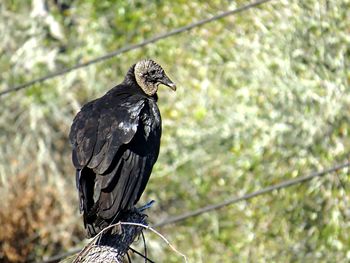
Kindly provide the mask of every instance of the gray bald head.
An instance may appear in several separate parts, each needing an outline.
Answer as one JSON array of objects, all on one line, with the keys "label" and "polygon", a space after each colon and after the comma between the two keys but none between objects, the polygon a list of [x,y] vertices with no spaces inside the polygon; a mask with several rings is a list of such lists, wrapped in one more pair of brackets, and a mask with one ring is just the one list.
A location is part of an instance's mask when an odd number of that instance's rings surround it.
[{"label": "gray bald head", "polygon": [[142,60],[136,63],[134,70],[135,79],[137,83],[141,88],[147,95],[152,96],[156,93],[160,84],[165,85],[176,91],[176,86],[168,77],[165,73],[161,66],[154,61],[149,59],[146,60]]}]

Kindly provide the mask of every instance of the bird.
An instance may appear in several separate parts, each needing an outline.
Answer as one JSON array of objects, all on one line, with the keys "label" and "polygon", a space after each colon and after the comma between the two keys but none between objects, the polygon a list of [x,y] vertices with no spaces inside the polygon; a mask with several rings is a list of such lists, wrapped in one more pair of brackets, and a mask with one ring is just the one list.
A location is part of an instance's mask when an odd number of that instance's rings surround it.
[{"label": "bird", "polygon": [[166,74],[162,67],[152,59],[144,59],[132,65],[127,72],[123,81],[111,89],[101,97],[86,103],[76,115],[71,126],[69,137],[72,148],[72,161],[76,171],[76,185],[79,193],[80,211],[83,215],[84,225],[88,238],[94,237],[106,227],[113,223],[117,223],[127,212],[134,208],[144,191],[159,153],[162,129],[160,112],[157,104],[158,98],[157,93],[159,85],[163,84],[175,91],[177,87]]}]

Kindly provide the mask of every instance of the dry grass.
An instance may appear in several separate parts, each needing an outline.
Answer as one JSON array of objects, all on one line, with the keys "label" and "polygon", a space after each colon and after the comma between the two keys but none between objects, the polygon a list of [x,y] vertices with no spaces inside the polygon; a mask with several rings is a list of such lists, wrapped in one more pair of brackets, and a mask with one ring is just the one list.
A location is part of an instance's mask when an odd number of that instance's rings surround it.
[{"label": "dry grass", "polygon": [[[42,183],[40,178],[35,176],[31,168],[29,170],[14,177],[9,177],[8,186],[1,194],[0,215],[0,220],[3,231],[0,232],[0,249],[2,262],[25,262],[32,261],[40,255],[51,254],[73,245],[72,236],[82,236],[75,224],[69,222],[73,216],[74,211],[62,197],[57,189],[48,184]],[[62,229],[62,221],[67,229]]]}]

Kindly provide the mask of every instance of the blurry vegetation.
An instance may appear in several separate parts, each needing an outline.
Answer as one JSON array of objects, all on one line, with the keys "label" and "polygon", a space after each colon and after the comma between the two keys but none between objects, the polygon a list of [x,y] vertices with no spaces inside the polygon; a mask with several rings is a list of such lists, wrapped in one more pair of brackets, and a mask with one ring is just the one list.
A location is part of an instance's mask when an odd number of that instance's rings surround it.
[{"label": "blurry vegetation", "polygon": [[[158,222],[167,217],[223,200],[232,195],[238,195],[344,161],[349,157],[350,107],[350,1],[307,0],[291,1],[281,0],[267,3],[261,6],[144,47],[1,98],[0,137],[0,260],[5,262],[34,261],[59,253],[80,244],[84,237],[82,220],[79,214],[73,167],[70,158],[71,149],[67,138],[72,118],[84,103],[103,94],[114,85],[120,82],[129,66],[141,58],[150,57],[161,63],[178,87],[176,94],[164,88],[159,91],[159,102],[163,120],[163,134],[160,156],[141,203],[154,198],[158,202],[149,212],[151,222]],[[350,239],[349,178],[347,170],[313,181],[221,209],[160,230],[177,248],[188,256],[191,262],[348,262],[350,258]],[[241,6],[248,1],[160,1],[34,0],[30,1],[6,0],[0,2],[0,66],[1,90],[63,68],[83,62],[124,46],[220,12]],[[179,258],[170,252],[155,236],[147,235],[150,258],[160,262],[179,262]]]}]

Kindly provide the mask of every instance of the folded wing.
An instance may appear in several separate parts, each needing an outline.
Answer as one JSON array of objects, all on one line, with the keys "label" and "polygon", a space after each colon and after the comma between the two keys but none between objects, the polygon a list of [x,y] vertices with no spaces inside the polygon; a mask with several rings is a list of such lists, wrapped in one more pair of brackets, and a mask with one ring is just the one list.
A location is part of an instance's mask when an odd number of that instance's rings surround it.
[{"label": "folded wing", "polygon": [[[121,211],[129,209],[137,202],[145,188],[154,164],[158,156],[160,139],[160,127],[148,127],[150,111],[150,107],[145,99],[131,97],[127,100],[117,100],[125,102],[117,104],[115,100],[101,99],[86,104],[77,115],[71,128],[70,139],[73,146],[72,160],[77,170],[77,186],[79,190],[81,209],[84,213],[84,220],[91,237],[95,234],[97,227],[94,223],[99,220],[113,220]],[[149,129],[153,129],[150,136],[145,136],[145,129],[149,134]]]}]

